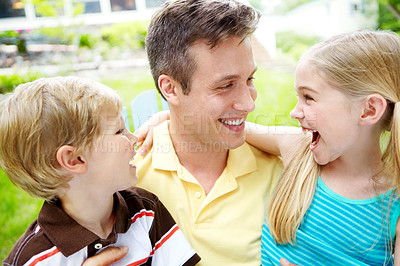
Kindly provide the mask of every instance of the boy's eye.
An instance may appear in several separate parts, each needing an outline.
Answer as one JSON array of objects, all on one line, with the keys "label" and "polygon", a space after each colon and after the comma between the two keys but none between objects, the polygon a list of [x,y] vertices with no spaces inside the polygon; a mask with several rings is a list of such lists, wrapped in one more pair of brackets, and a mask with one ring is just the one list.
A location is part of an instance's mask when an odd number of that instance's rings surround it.
[{"label": "boy's eye", "polygon": [[124,130],[125,129],[120,129],[115,133],[118,134],[122,134]]}]

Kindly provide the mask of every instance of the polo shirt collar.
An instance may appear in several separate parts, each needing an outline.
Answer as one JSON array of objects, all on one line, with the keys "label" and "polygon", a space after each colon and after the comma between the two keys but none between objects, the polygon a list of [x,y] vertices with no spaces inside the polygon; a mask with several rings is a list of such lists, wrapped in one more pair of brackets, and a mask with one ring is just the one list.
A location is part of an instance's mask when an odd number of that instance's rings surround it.
[{"label": "polo shirt collar", "polygon": [[[153,147],[152,154],[152,167],[155,169],[170,171],[177,171],[181,167],[170,137],[168,128],[169,122],[165,121],[154,129]],[[226,171],[235,178],[257,170],[256,160],[249,144],[246,143],[237,148],[229,150]]]},{"label": "polo shirt collar", "polygon": [[[45,234],[50,240],[60,251],[63,255],[67,257],[75,253],[96,241],[101,240],[98,236],[75,221],[61,208],[61,204],[59,200],[55,202],[45,202],[38,216],[38,223]],[[109,242],[116,242],[118,233],[125,233],[129,228],[131,224],[131,220],[129,216],[129,211],[125,201],[119,192],[114,194],[114,208],[116,220],[112,231],[108,237]]]}]

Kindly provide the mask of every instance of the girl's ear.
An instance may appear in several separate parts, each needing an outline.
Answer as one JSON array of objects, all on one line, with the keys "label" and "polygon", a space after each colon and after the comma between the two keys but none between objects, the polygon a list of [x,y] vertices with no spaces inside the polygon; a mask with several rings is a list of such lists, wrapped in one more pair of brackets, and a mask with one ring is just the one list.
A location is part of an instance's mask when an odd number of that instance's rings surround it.
[{"label": "girl's ear", "polygon": [[361,124],[366,125],[372,125],[378,123],[384,114],[387,106],[387,103],[385,99],[379,94],[371,94],[365,99],[363,103],[362,110],[360,118]]},{"label": "girl's ear", "polygon": [[168,75],[164,74],[161,74],[158,79],[158,85],[160,89],[161,92],[169,104],[176,105],[179,103],[178,90],[181,90],[180,85],[180,84],[173,79],[173,78]]},{"label": "girl's ear", "polygon": [[87,163],[85,156],[81,155],[75,153],[75,150],[73,146],[68,145],[64,145],[58,149],[56,155],[57,160],[60,166],[64,169],[70,172],[78,174],[82,174],[86,172],[88,168]]}]

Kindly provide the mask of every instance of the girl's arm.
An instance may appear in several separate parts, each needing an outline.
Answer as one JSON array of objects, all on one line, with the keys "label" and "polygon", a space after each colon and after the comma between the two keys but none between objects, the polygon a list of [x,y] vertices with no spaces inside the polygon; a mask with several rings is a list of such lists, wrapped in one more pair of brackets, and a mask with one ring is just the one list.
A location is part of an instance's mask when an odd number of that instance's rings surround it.
[{"label": "girl's arm", "polygon": [[[250,122],[246,122],[246,141],[250,144],[268,153],[282,157],[283,164],[288,161],[292,153],[292,149],[299,140],[305,136],[301,133],[301,129],[297,127],[269,126],[264,126]],[[138,143],[140,148],[139,153],[144,156],[151,148],[152,144],[153,128],[157,125],[170,118],[170,114],[169,111],[162,111],[155,114],[134,133],[139,139]]]},{"label": "girl's arm", "polygon": [[246,122],[246,141],[250,144],[258,148],[263,151],[277,156],[281,156],[282,160],[284,164],[288,161],[293,152],[293,148],[298,141],[305,136],[301,132],[301,128],[295,127],[273,126],[264,126],[250,122]]},{"label": "girl's arm", "polygon": [[138,152],[143,156],[148,153],[152,146],[153,140],[153,131],[154,127],[160,124],[165,121],[170,119],[170,114],[169,110],[164,110],[166,111],[161,111],[155,114],[148,120],[137,129],[134,133],[138,138],[138,142],[137,143],[138,147],[140,147]]}]

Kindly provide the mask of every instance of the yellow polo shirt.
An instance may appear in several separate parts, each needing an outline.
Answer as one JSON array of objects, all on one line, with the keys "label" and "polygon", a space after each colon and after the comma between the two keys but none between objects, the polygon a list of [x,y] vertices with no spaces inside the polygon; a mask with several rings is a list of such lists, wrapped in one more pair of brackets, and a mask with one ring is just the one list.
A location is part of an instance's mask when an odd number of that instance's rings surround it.
[{"label": "yellow polo shirt", "polygon": [[202,258],[198,265],[209,266],[261,265],[260,252],[262,227],[266,213],[266,207],[271,195],[275,183],[280,175],[282,168],[280,160],[274,156],[268,155],[246,143],[237,149],[230,150],[226,167],[207,196],[203,189],[196,179],[180,164],[173,147],[168,130],[168,122],[164,122],[154,129],[153,148],[146,157],[136,156],[135,160],[138,170],[139,181],[138,186],[146,189],[156,194],[167,208],[195,250]]}]

